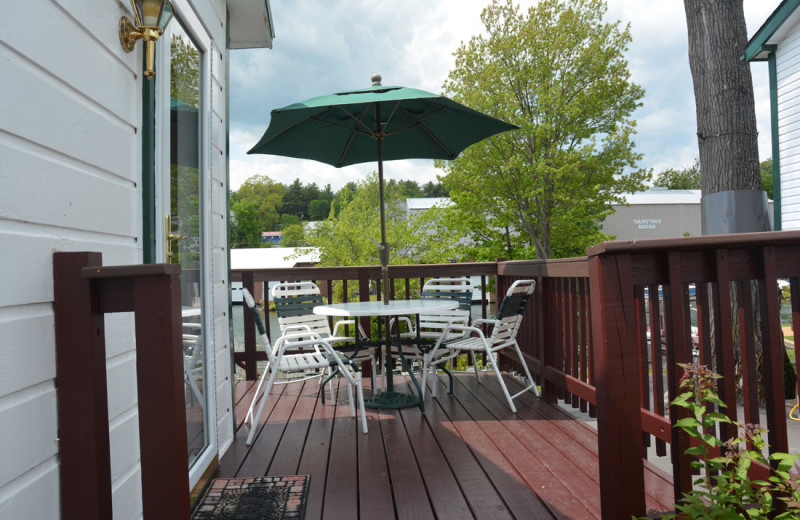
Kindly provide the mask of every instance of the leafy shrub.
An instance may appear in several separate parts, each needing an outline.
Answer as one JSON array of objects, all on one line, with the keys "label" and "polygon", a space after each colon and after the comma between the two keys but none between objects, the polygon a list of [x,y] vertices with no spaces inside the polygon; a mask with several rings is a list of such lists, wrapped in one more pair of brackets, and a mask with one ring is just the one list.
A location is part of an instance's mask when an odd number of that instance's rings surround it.
[{"label": "leafy shrub", "polygon": [[[732,421],[723,413],[711,411],[708,405],[725,406],[716,393],[715,381],[721,377],[701,364],[681,364],[685,372],[679,385],[683,392],[673,401],[674,405],[690,410],[690,415],[676,422],[676,426],[700,442],[685,452],[697,458],[690,464],[700,470],[700,477],[695,481],[693,490],[685,493],[676,506],[676,513],[662,516],[662,518],[692,519],[699,518],[719,519],[738,518],[774,518],[779,519],[800,518],[800,478],[790,474],[797,457],[786,453],[774,453],[767,458],[762,454],[767,445],[762,436],[767,430],[756,424],[743,424]],[[754,462],[769,466],[771,460],[775,462],[768,480],[751,480],[749,470]],[[718,423],[734,424],[740,435],[724,442],[713,435]],[[709,447],[720,448],[721,456],[710,456]]]}]

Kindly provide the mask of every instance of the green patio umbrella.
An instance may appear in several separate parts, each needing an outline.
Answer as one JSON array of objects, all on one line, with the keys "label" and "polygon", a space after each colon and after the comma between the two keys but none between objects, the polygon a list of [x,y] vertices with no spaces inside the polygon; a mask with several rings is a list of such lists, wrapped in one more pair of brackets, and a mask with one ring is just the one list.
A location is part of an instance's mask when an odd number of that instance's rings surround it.
[{"label": "green patio umbrella", "polygon": [[446,97],[418,89],[381,85],[381,75],[373,75],[371,88],[344,92],[313,98],[272,111],[270,123],[264,135],[247,154],[266,154],[311,159],[337,167],[377,161],[379,182],[381,229],[380,257],[382,270],[384,303],[388,303],[389,293],[388,268],[389,248],[386,242],[383,178],[383,161],[403,159],[455,159],[467,146],[500,132],[518,128],[510,124],[464,106]]}]

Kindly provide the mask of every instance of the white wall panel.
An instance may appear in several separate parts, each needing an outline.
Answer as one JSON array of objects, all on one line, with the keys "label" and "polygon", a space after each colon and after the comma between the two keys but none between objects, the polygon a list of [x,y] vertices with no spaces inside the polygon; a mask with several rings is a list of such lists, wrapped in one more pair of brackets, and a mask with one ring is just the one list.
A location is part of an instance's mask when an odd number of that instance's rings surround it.
[{"label": "white wall panel", "polygon": [[54,319],[51,305],[42,304],[21,307],[0,308],[0,336],[3,346],[0,350],[0,396],[9,394],[17,390],[38,384],[55,378]]},{"label": "white wall panel", "polygon": [[52,256],[53,251],[102,251],[104,264],[109,265],[136,263],[137,258],[133,240],[94,235],[78,231],[60,230],[5,221],[0,217],[0,259],[0,285],[3,289],[0,293],[0,307],[53,301]]},{"label": "white wall panel", "polygon": [[[40,143],[58,153],[78,160],[121,177],[130,176],[141,156],[138,137],[134,126],[106,111],[82,93],[66,87],[64,83],[55,80],[34,65],[13,54],[6,54],[0,64],[0,76],[4,77],[0,85],[0,119],[6,132],[35,143]],[[32,103],[20,103],[18,93],[25,93],[25,99]]]},{"label": "white wall panel", "polygon": [[[74,88],[105,110],[131,121],[139,120],[138,105],[140,89],[135,80],[135,66],[141,63],[141,51],[128,54],[120,46],[117,28],[119,19],[125,11],[109,2],[106,9],[86,9],[85,0],[27,0],[23,2],[4,2],[4,14],[0,19],[0,33],[5,41],[12,42],[14,49],[64,83],[64,88]],[[62,35],[70,35],[62,38],[44,38],[43,35]],[[35,30],[31,30],[32,12],[35,12]],[[78,17],[68,16],[69,11],[82,14]],[[62,9],[57,3],[65,4]]]},{"label": "white wall panel", "polygon": [[[53,383],[43,383],[10,396],[0,397],[0,452],[2,459],[0,466],[0,489],[46,461],[54,461],[57,450],[55,441],[58,436],[56,412],[57,407],[55,389]],[[0,504],[3,500],[3,493],[0,493]]]},{"label": "white wall panel", "polygon": [[109,419],[112,420],[137,406],[137,395],[136,362],[135,355],[128,353],[109,360],[107,365],[108,393],[108,401]]},{"label": "white wall panel", "polygon": [[0,490],[0,511],[3,519],[60,519],[59,486],[59,469],[54,456],[31,470],[28,474]]},{"label": "white wall panel", "polygon": [[112,490],[112,509],[114,520],[133,520],[142,518],[141,513],[142,509],[141,490],[141,471],[139,467],[125,474],[115,481]]},{"label": "white wall panel", "polygon": [[[141,206],[141,198],[133,182],[102,173],[98,175],[79,169],[77,164],[66,161],[57,156],[48,156],[37,150],[10,149],[0,142],[0,152],[4,159],[4,173],[0,174],[3,189],[0,193],[0,214],[5,218],[32,223],[36,223],[130,237],[135,237],[138,227],[131,215],[137,215],[137,206]],[[10,175],[14,172],[17,182],[4,182]]]},{"label": "white wall panel", "polygon": [[138,453],[138,448],[140,440],[139,433],[138,414],[134,409],[110,421],[110,431],[109,438],[111,449],[111,472],[113,481],[122,481],[129,473],[141,471]]}]

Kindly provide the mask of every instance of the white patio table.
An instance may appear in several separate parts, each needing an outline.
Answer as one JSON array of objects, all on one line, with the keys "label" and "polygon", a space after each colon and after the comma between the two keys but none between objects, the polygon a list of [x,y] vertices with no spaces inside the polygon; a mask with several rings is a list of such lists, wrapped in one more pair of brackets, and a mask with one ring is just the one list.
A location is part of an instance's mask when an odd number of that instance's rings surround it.
[{"label": "white patio table", "polygon": [[[324,305],[313,307],[314,314],[327,316],[355,318],[360,317],[386,317],[386,335],[385,344],[388,348],[392,342],[391,333],[388,326],[389,317],[415,315],[418,321],[420,313],[431,313],[452,310],[458,307],[458,301],[447,299],[415,299],[411,300],[390,300],[387,304],[381,301],[363,301]],[[403,348],[398,348],[401,362],[410,375],[413,383],[417,391],[417,395],[394,392],[393,387],[392,367],[393,361],[391,356],[385,355],[386,391],[365,398],[365,406],[372,408],[402,408],[419,405],[421,411],[424,412],[424,404],[420,398],[420,387],[402,352]],[[355,335],[357,346],[360,341],[357,326]],[[399,329],[396,341],[400,342]],[[421,342],[417,341],[418,347]]]}]

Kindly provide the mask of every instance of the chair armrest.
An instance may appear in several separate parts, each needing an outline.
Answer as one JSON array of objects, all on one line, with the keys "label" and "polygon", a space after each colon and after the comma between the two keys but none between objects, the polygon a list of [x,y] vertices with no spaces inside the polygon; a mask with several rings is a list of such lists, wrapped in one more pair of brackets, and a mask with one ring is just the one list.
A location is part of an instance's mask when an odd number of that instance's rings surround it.
[{"label": "chair armrest", "polygon": [[[398,322],[400,322],[404,322],[407,328],[407,332],[411,333],[415,332],[415,330],[410,319],[406,316],[398,316],[397,318]],[[395,318],[390,319],[390,331],[395,323]],[[398,323],[398,327],[399,327],[399,323]]]},{"label": "chair armrest", "polygon": [[319,352],[319,345],[326,346],[333,350],[327,340],[323,338],[318,334],[309,331],[299,333],[293,333],[282,335],[274,344],[273,351],[276,356],[280,353],[281,355],[289,348],[294,349],[309,346],[313,346],[316,351]]},{"label": "chair armrest", "polygon": [[288,325],[282,329],[282,336],[294,336],[300,332],[304,332],[311,333],[311,328],[307,325]]},{"label": "chair armrest", "polygon": [[473,320],[473,325],[480,325],[484,324],[491,325],[495,325],[499,323],[499,320],[495,319],[486,319],[481,318]]},{"label": "chair armrest", "polygon": [[334,324],[334,328],[332,333],[332,337],[346,337],[337,333],[337,332],[341,326],[353,326],[358,325],[358,330],[362,338],[366,338],[366,334],[361,325],[359,321],[357,324],[356,320],[349,319],[345,320],[339,320]]}]

